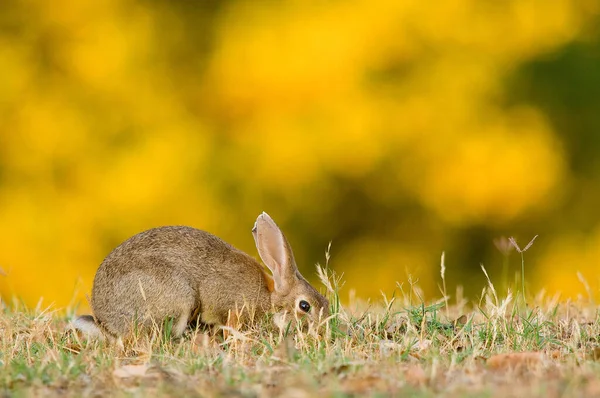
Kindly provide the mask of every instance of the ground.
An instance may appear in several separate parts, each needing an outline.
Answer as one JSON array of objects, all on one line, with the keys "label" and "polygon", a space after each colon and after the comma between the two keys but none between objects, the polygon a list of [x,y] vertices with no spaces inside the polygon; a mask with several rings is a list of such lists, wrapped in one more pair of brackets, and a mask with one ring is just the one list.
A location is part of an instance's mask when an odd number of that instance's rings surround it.
[{"label": "ground", "polygon": [[395,298],[382,298],[380,305],[351,301],[344,306],[339,305],[338,284],[326,280],[334,314],[318,328],[314,325],[305,330],[292,323],[276,325],[269,321],[239,331],[229,330],[225,336],[202,328],[190,329],[182,339],[169,338],[168,327],[153,336],[143,336],[123,349],[107,343],[85,340],[69,329],[68,324],[73,315],[63,310],[28,309],[17,304],[4,304],[0,319],[0,382],[3,395],[32,396],[177,396],[318,397],[374,396],[521,397],[600,396],[600,319],[598,309],[591,298],[562,302],[559,297],[526,297],[510,293],[500,296],[490,287],[476,303],[461,299],[460,290],[446,301],[422,302],[416,285],[405,291],[400,285]]}]

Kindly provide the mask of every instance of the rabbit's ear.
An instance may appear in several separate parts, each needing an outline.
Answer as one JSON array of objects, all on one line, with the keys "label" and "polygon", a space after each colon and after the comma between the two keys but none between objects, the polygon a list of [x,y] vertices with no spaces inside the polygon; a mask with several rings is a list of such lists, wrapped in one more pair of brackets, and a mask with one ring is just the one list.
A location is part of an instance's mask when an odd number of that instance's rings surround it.
[{"label": "rabbit's ear", "polygon": [[264,212],[257,218],[252,231],[259,254],[264,263],[272,271],[276,292],[282,292],[288,291],[291,287],[297,270],[291,249],[284,235],[269,215]]}]

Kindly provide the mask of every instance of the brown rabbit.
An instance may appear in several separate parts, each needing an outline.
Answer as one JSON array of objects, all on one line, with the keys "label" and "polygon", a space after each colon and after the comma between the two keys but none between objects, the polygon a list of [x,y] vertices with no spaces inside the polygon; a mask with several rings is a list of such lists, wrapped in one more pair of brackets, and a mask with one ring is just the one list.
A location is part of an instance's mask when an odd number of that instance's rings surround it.
[{"label": "brown rabbit", "polygon": [[161,324],[167,318],[173,318],[172,334],[179,337],[190,323],[199,320],[205,324],[227,325],[229,317],[243,309],[239,322],[249,322],[268,312],[281,312],[296,313],[317,321],[329,315],[329,302],[307,282],[298,271],[291,248],[284,235],[269,215],[263,212],[257,219],[252,231],[260,257],[272,273],[272,278],[258,261],[210,233],[189,227],[177,226],[155,228],[135,235],[114,249],[98,268],[94,281],[91,302],[93,316],[81,316],[75,320],[73,326],[88,335],[96,336],[123,337],[128,335],[136,328],[145,328]]}]

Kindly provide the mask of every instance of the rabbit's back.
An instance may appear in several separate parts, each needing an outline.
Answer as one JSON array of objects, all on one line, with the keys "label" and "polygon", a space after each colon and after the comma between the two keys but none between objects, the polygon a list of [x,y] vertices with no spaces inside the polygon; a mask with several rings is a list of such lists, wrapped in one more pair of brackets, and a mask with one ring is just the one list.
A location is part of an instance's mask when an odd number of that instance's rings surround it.
[{"label": "rabbit's back", "polygon": [[266,312],[270,304],[270,294],[263,268],[256,260],[210,233],[189,227],[175,226],[151,229],[133,236],[113,250],[100,265],[95,277],[92,295],[92,306],[96,319],[105,330],[114,335],[123,335],[129,331],[133,322],[151,323],[160,322],[168,317],[174,318],[178,328],[186,326],[192,316],[199,315],[202,322],[209,323],[225,323],[229,311],[246,303],[253,305],[258,313]]}]

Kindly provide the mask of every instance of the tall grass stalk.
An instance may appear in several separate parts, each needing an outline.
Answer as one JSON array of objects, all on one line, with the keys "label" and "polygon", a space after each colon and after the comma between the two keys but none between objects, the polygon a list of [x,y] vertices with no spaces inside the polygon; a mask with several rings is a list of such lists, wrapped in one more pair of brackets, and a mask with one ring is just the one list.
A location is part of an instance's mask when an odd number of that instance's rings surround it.
[{"label": "tall grass stalk", "polygon": [[442,282],[442,292],[445,303],[446,311],[446,315],[448,319],[449,316],[449,308],[448,297],[446,287],[445,273],[446,269],[445,264],[445,252],[442,252],[441,256],[440,265],[440,271]]},{"label": "tall grass stalk", "polygon": [[532,246],[538,235],[535,235],[531,240],[525,247],[524,249],[521,249],[514,238],[515,237],[510,237],[509,239],[511,243],[520,254],[521,258],[521,289],[523,304],[525,306],[527,305],[526,298],[525,275],[525,270],[524,253]]}]

